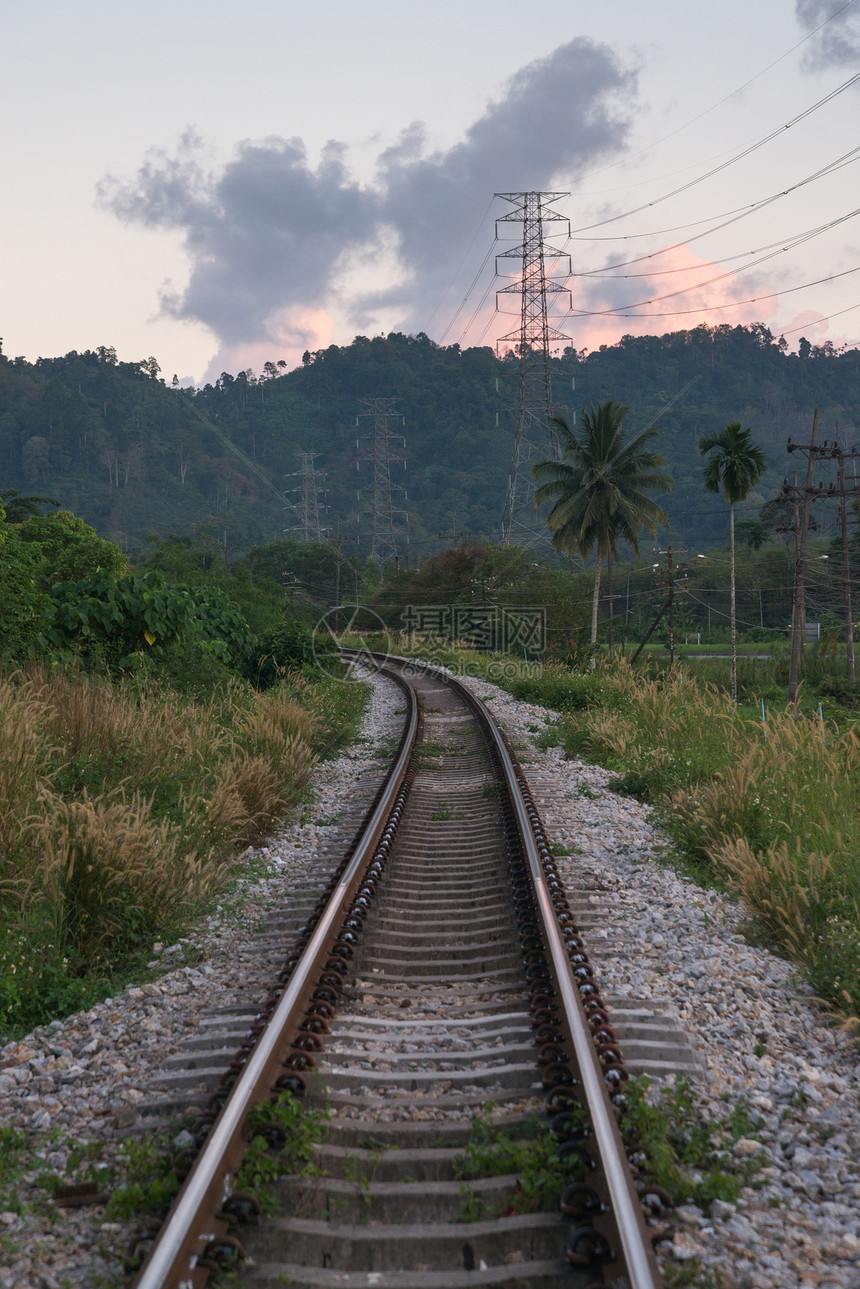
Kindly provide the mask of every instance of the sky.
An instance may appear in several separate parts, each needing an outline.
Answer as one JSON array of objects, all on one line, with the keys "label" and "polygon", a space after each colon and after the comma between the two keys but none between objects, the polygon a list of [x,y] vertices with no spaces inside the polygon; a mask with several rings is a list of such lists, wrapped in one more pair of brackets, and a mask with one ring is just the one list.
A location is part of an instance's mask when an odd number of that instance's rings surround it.
[{"label": "sky", "polygon": [[143,6],[115,0],[0,0],[0,176],[0,330],[5,354],[33,359],[107,345],[128,362],[155,356],[165,378],[195,383],[281,359],[294,366],[305,351],[391,331],[424,332],[439,343],[492,344],[515,325],[516,296],[495,294],[516,282],[516,259],[494,257],[516,247],[521,225],[494,222],[512,208],[494,192],[556,191],[553,245],[570,256],[570,310],[555,313],[554,324],[579,351],[616,342],[624,333],[657,334],[695,326],[762,322],[794,348],[799,338],[854,346],[860,337],[860,78],[860,0],[718,0],[704,7],[685,0],[532,0],[528,6],[506,0],[330,0],[322,7],[292,0],[150,0]]}]

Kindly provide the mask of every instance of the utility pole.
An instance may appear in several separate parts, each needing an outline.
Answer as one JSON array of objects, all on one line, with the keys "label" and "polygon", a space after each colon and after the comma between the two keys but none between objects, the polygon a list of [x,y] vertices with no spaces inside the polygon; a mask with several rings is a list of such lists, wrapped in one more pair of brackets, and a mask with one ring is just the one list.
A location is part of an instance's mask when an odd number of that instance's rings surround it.
[{"label": "utility pole", "polygon": [[[847,454],[837,445],[838,475],[838,485],[840,504],[840,515],[842,559],[843,594],[846,628],[846,644],[847,682],[850,689],[854,689],[856,685],[850,576],[847,509],[848,493],[845,487],[845,459]],[[856,497],[858,491],[856,483],[850,493]],[[856,460],[858,453],[851,453],[852,458]]]},{"label": "utility pole", "polygon": [[452,525],[450,533],[446,533],[442,531],[438,531],[436,535],[449,541],[452,549],[464,544],[467,539],[472,540],[476,535],[469,531],[458,531],[456,527],[456,517],[452,516]]},{"label": "utility pole", "polygon": [[335,615],[334,622],[335,634],[338,634],[339,630],[340,594],[341,570],[343,559],[341,547],[343,542],[352,543],[357,539],[351,538],[342,538],[340,532],[339,524],[336,539],[336,575],[335,598]]},{"label": "utility pole", "polygon": [[846,487],[845,478],[845,460],[857,461],[860,457],[860,452],[854,449],[850,450],[843,449],[838,440],[838,428],[837,424],[837,441],[831,445],[825,440],[819,455],[835,460],[837,464],[838,480],[836,488],[832,483],[824,495],[829,498],[838,498],[840,515],[843,601],[846,629],[847,684],[853,690],[856,686],[851,590],[848,533],[848,500],[860,496],[860,487],[856,478],[856,464],[854,484]]},{"label": "utility pole", "polygon": [[516,354],[519,361],[519,397],[513,450],[501,527],[501,541],[508,545],[514,540],[513,527],[533,516],[531,482],[527,475],[532,460],[559,456],[558,437],[553,422],[553,407],[550,372],[550,343],[569,343],[571,338],[549,325],[547,298],[565,297],[568,310],[573,306],[570,291],[546,271],[549,260],[555,273],[567,279],[571,271],[570,257],[544,240],[544,227],[548,224],[563,225],[555,233],[570,232],[569,221],[549,204],[569,196],[567,192],[527,192],[495,193],[513,207],[496,221],[496,237],[501,223],[522,223],[522,243],[496,257],[497,273],[500,260],[520,260],[522,268],[517,281],[496,293],[497,309],[500,295],[517,295],[520,301],[519,325],[497,340],[497,357],[502,346]]},{"label": "utility pole", "polygon": [[669,617],[669,644],[670,666],[674,663],[675,657],[674,639],[675,635],[674,612],[675,585],[673,555],[680,553],[684,553],[688,550],[687,546],[674,547],[670,545],[665,550],[655,548],[652,553],[658,556],[667,555],[668,595],[642,641],[631,659],[631,665],[636,661],[664,614],[668,611]]},{"label": "utility pole", "polygon": [[[381,564],[390,559],[397,560],[398,552],[394,528],[394,509],[392,495],[397,486],[391,482],[391,465],[402,463],[405,471],[405,438],[391,433],[388,422],[393,419],[404,420],[403,415],[393,412],[396,398],[370,398],[362,401],[363,410],[356,419],[357,428],[362,417],[372,418],[372,430],[356,442],[359,458],[357,465],[363,462],[370,464],[372,473],[372,489],[370,509],[371,529],[370,557]],[[392,447],[395,438],[402,440],[402,447]]]},{"label": "utility pole", "polygon": [[[795,445],[789,437],[787,448],[790,453],[797,449],[807,456],[808,464],[806,485],[802,490],[802,515],[800,519],[795,566],[791,652],[787,700],[790,706],[797,707],[801,637],[805,635],[805,561],[808,533],[815,458],[818,452],[817,441],[820,410],[815,407],[810,445]],[[795,474],[794,496],[796,512],[799,491],[797,487]],[[784,483],[784,491],[789,492],[788,485]]]},{"label": "utility pole", "polygon": [[285,569],[282,573],[283,583],[285,591],[285,605],[287,594],[289,597],[289,603],[291,609],[294,605],[296,588],[301,585],[295,573]]},{"label": "utility pole", "polygon": [[669,545],[665,550],[655,549],[653,553],[659,556],[666,555],[667,559],[667,574],[669,589],[667,604],[669,624],[669,644],[670,666],[675,662],[675,632],[674,609],[675,590],[674,567],[673,558],[676,553],[684,553],[689,549],[685,546],[675,548]]}]

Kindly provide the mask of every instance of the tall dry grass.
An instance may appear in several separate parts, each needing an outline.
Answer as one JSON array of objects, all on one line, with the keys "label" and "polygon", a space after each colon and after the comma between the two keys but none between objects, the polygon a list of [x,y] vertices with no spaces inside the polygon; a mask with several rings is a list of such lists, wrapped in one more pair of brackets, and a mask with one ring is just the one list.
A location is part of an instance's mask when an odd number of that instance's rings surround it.
[{"label": "tall dry grass", "polygon": [[[569,752],[599,761],[618,773],[617,786],[655,804],[665,828],[679,840],[686,852],[709,865],[718,878],[739,893],[767,938],[806,968],[818,993],[846,1016],[860,1015],[860,740],[853,728],[841,730],[829,723],[772,709],[767,714],[767,741],[759,718],[734,706],[726,693],[708,682],[697,682],[679,667],[659,674],[636,672],[617,659],[581,689],[582,709],[572,702],[562,709],[560,732]],[[563,683],[553,670],[546,685],[549,702],[563,693]],[[531,700],[541,702],[540,680],[533,680]]]},{"label": "tall dry grass", "polygon": [[115,974],[159,937],[174,934],[204,901],[222,890],[241,851],[270,833],[302,795],[319,756],[354,729],[365,699],[359,687],[292,676],[281,686],[260,694],[241,682],[229,682],[198,703],[164,688],[116,685],[105,679],[36,667],[0,681],[0,1032],[50,1016],[53,1009],[80,1004],[83,994],[69,980]]},{"label": "tall dry grass", "polygon": [[23,674],[21,689],[62,758],[70,762],[85,755],[103,758],[132,757],[138,778],[165,777],[175,772],[176,765],[192,762],[204,765],[217,758],[230,743],[230,725],[247,694],[244,686],[234,682],[202,704],[179,700],[173,691],[155,686],[147,690],[114,685],[109,679],[72,672],[58,672],[36,665]]},{"label": "tall dry grass", "polygon": [[226,877],[227,859],[188,851],[177,829],[167,820],[153,819],[150,802],[136,793],[128,797],[120,790],[93,801],[85,793],[80,800],[66,801],[50,792],[43,794],[40,815],[33,825],[35,848],[32,891],[47,902],[57,938],[67,952],[91,962],[105,956],[125,936],[147,933],[177,910],[186,910]]},{"label": "tall dry grass", "polygon": [[46,765],[51,749],[46,747],[28,692],[9,680],[0,680],[0,898],[15,898],[13,890],[20,892],[21,882],[28,882],[27,863],[31,845],[30,817],[41,792],[47,788]]}]

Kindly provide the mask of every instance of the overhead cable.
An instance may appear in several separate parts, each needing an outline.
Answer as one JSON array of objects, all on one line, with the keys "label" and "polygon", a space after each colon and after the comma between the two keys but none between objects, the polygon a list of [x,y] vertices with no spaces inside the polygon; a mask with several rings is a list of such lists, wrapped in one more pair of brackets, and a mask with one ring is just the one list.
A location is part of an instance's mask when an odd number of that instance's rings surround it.
[{"label": "overhead cable", "polygon": [[652,208],[696,186],[756,152],[830,102],[860,81],[860,72],[857,73],[789,120],[774,129],[754,143],[746,147],[724,162],[685,184],[681,185],[657,198],[614,216],[572,230],[571,237],[590,231],[595,228],[603,227]]},{"label": "overhead cable", "polygon": [[699,305],[694,308],[644,313],[629,313],[626,309],[636,309],[642,306],[689,293],[732,274],[723,274],[686,289],[632,304],[609,309],[592,311],[586,310],[572,311],[564,317],[630,317],[649,318],[679,316],[738,307],[742,305],[756,303],[835,281],[860,271],[860,265],[850,269],[809,282],[777,291],[766,291],[755,297],[718,304]]},{"label": "overhead cable", "polygon": [[625,156],[598,169],[587,172],[582,178],[586,179],[604,173],[643,155],[655,147],[682,132],[691,125],[696,123],[751,85],[814,37],[821,30],[854,4],[857,0],[848,0],[798,42],[786,51],[782,55],[728,94],[674,130],[634,152],[625,154]]}]

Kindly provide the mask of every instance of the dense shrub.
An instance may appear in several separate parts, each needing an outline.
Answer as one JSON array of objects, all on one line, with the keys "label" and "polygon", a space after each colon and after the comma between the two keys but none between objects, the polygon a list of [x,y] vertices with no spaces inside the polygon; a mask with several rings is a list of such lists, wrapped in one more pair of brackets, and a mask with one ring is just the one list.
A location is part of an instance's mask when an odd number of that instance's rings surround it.
[{"label": "dense shrub", "polygon": [[246,665],[245,674],[252,683],[264,689],[278,682],[288,671],[334,659],[336,655],[335,642],[330,635],[318,634],[306,623],[295,620],[286,620],[261,635],[254,649],[250,652]]}]

